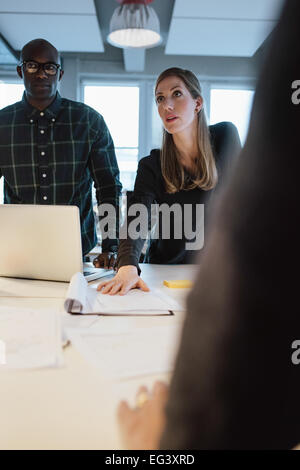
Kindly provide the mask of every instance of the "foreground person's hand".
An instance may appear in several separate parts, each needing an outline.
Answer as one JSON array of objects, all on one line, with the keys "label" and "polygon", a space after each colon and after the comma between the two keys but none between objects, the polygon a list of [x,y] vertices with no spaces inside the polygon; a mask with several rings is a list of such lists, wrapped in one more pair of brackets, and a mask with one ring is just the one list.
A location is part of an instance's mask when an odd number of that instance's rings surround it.
[{"label": "foreground person's hand", "polygon": [[116,295],[114,294],[125,295],[130,289],[139,288],[145,292],[149,291],[147,284],[142,280],[138,274],[137,268],[132,265],[128,265],[120,268],[114,278],[109,280],[103,281],[98,285],[97,290],[102,292],[103,294]]},{"label": "foreground person's hand", "polygon": [[130,450],[153,450],[158,449],[161,436],[165,426],[165,407],[168,395],[168,389],[167,385],[161,382],[156,382],[153,388],[152,396],[150,395],[146,387],[141,387],[137,393],[136,408],[130,408],[127,402],[121,402],[118,408],[118,420],[124,448]]}]

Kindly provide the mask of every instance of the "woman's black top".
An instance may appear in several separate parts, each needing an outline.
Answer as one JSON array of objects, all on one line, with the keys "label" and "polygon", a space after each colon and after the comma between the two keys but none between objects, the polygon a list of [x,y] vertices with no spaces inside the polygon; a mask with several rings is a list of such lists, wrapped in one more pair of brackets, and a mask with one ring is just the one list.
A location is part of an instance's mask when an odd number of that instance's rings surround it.
[{"label": "woman's black top", "polygon": [[[217,124],[209,126],[212,147],[218,172],[218,184],[213,190],[205,191],[199,188],[188,190],[181,190],[172,194],[166,192],[164,179],[162,175],[159,150],[152,150],[150,155],[140,160],[138,167],[134,191],[127,205],[143,204],[147,209],[150,219],[151,211],[151,205],[167,204],[170,208],[173,204],[179,204],[183,211],[185,204],[190,204],[192,208],[192,218],[191,223],[193,232],[196,228],[196,204],[204,204],[204,226],[207,227],[208,211],[208,202],[215,190],[223,184],[225,177],[241,149],[241,145],[236,127],[231,122],[222,122]],[[161,230],[162,215],[160,215],[158,239],[151,239],[145,257],[144,261],[156,264],[184,264],[193,262],[200,250],[186,250],[186,242],[192,241],[186,238],[184,230],[182,226],[182,238],[176,239],[174,229],[174,220],[171,212],[171,227],[169,239],[163,239]],[[134,265],[139,269],[138,264],[145,241],[145,234],[134,240],[129,237],[121,239],[119,248],[117,266]],[[128,215],[127,227],[135,217]],[[185,177],[189,178],[188,172]]]}]

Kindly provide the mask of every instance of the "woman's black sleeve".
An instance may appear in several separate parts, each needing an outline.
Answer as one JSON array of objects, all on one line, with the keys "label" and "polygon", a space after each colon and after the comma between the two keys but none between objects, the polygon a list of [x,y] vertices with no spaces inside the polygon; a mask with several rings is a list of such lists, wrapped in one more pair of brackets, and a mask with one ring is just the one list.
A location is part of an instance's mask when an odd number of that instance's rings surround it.
[{"label": "woman's black sleeve", "polygon": [[[140,273],[139,262],[140,256],[146,240],[149,229],[149,225],[151,221],[151,206],[155,200],[157,182],[157,176],[152,164],[153,160],[151,157],[144,157],[139,163],[135,184],[134,191],[127,204],[127,216],[120,232],[120,243],[117,261],[117,268],[127,265],[135,265]],[[135,224],[134,220],[137,216],[142,222],[143,228],[136,239],[132,239],[132,229]],[[139,232],[137,227],[136,232]]]}]

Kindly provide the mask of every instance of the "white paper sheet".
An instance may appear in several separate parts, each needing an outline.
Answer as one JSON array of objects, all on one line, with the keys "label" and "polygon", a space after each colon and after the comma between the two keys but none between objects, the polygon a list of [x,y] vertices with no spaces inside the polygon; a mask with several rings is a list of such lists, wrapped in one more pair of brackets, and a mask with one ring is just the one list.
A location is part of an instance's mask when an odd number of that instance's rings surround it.
[{"label": "white paper sheet", "polygon": [[138,289],[131,290],[124,296],[114,295],[116,296],[105,295],[97,291],[95,285],[90,287],[80,272],[72,277],[67,294],[64,306],[66,311],[72,313],[94,313],[112,315],[153,315],[168,314],[174,310],[182,310],[181,306],[174,300],[161,292],[157,289],[149,292],[144,292]]},{"label": "white paper sheet", "polygon": [[66,295],[68,284],[63,282],[42,281],[36,280],[23,279],[0,277],[0,298],[5,297],[22,298],[59,298],[64,299]]},{"label": "white paper sheet", "polygon": [[74,313],[85,313],[87,306],[87,296],[88,284],[83,275],[78,272],[71,278],[68,289],[64,305],[67,312]]},{"label": "white paper sheet", "polygon": [[50,367],[60,367],[63,363],[60,320],[58,312],[42,309],[38,310],[28,309],[20,309],[5,307],[0,307],[0,370],[13,369],[26,369]]},{"label": "white paper sheet", "polygon": [[114,379],[122,379],[169,372],[173,370],[175,360],[178,348],[179,340],[181,329],[178,325],[171,326],[144,328],[137,328],[133,331],[125,332],[121,334],[108,334],[98,331],[88,330],[68,329],[66,333],[68,338],[72,343],[85,358],[89,362],[98,368],[105,378]]}]

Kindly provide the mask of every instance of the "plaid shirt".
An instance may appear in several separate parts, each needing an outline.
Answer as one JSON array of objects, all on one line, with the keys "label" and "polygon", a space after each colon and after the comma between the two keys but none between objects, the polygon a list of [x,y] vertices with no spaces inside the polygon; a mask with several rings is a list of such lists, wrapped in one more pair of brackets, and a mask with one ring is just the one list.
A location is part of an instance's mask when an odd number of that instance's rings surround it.
[{"label": "plaid shirt", "polygon": [[[92,182],[94,181],[98,205],[102,203],[111,203],[115,208],[118,217],[119,198],[122,186],[119,180],[119,171],[111,136],[102,116],[86,105],[65,99],[58,94],[50,106],[42,112],[29,104],[24,94],[22,100],[0,111],[0,177],[4,176],[4,203],[15,204],[34,204],[75,205],[79,207],[80,212],[83,254],[88,253],[97,243],[95,221],[92,205]],[[105,239],[102,245],[102,250],[107,252],[112,245],[117,245],[117,240]]]}]

